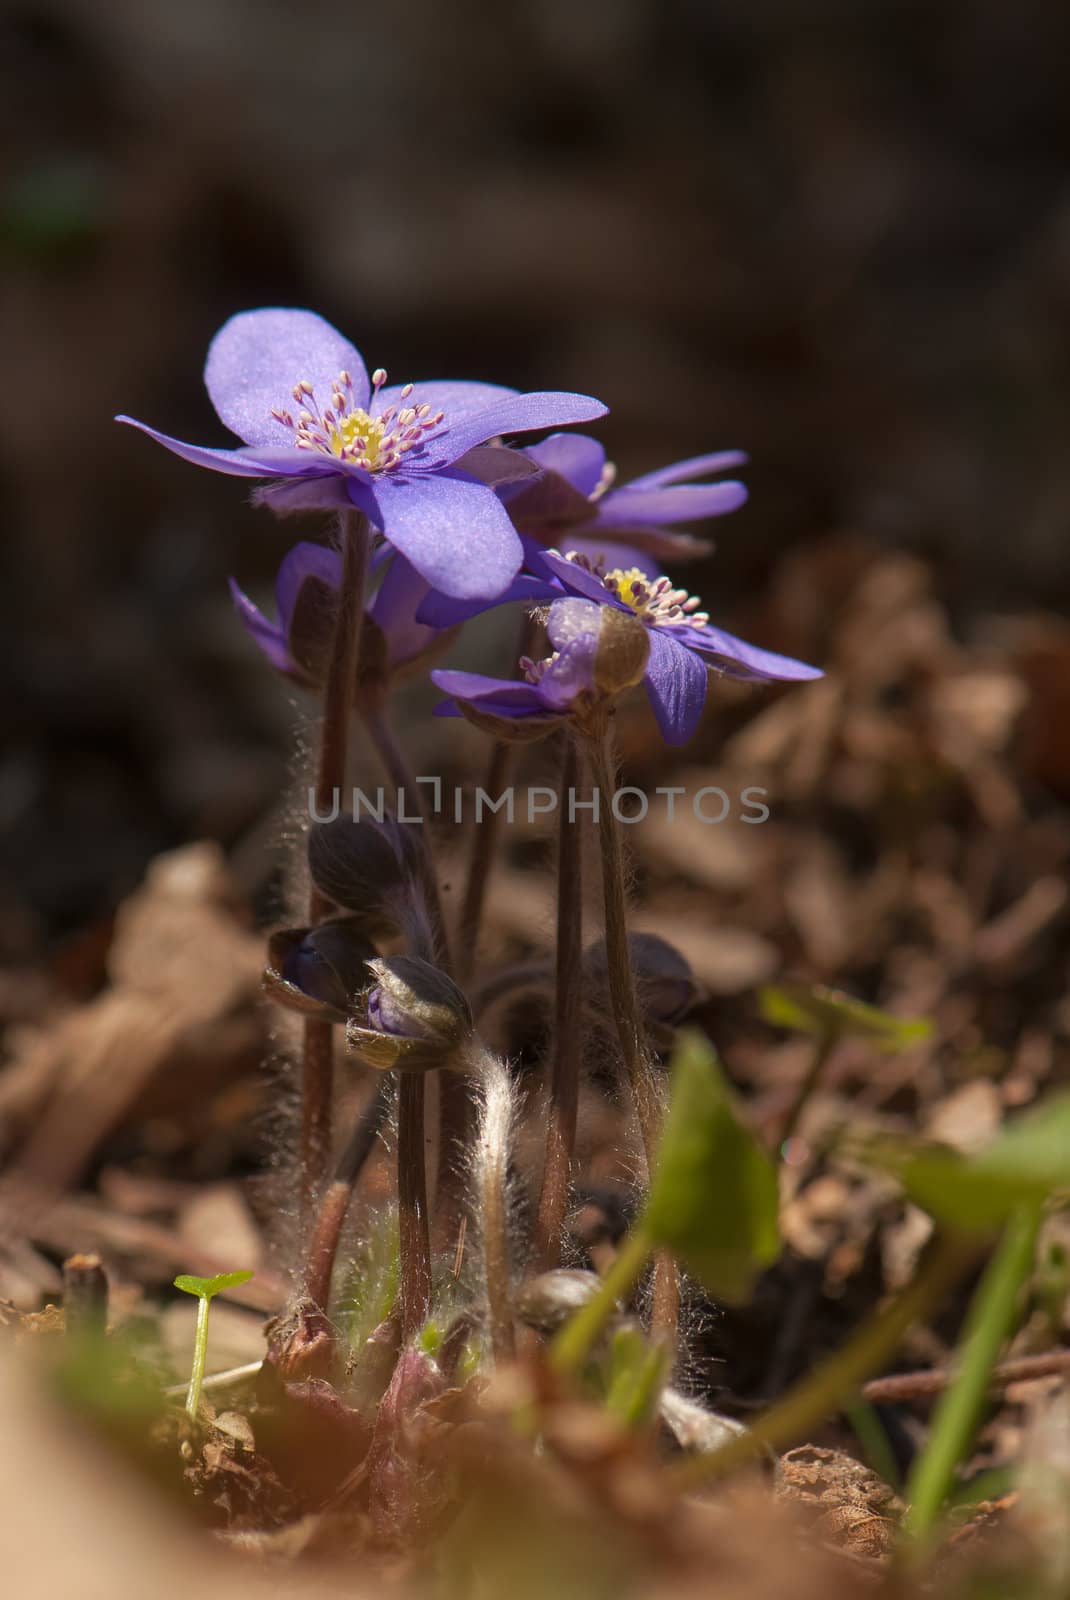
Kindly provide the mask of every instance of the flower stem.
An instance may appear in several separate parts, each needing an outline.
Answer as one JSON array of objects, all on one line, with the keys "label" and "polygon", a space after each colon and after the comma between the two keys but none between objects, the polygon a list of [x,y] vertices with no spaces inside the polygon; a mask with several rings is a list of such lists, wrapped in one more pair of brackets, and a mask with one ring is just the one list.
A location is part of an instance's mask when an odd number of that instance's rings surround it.
[{"label": "flower stem", "polygon": [[320,1203],[307,1253],[306,1293],[320,1308],[328,1309],[334,1266],[342,1230],[354,1190],[362,1170],[374,1147],[390,1104],[391,1086],[389,1078],[385,1077],[376,1082],[372,1098],[362,1110],[350,1139],[337,1164],[334,1175]]},{"label": "flower stem", "polygon": [[430,1310],[431,1274],[424,1139],[425,1113],[425,1078],[421,1073],[400,1072],[399,1078],[398,1125],[398,1177],[400,1286],[399,1291],[403,1337],[407,1340],[416,1336],[426,1321]]},{"label": "flower stem", "polygon": [[936,1409],[927,1445],[913,1465],[906,1493],[909,1509],[903,1529],[914,1544],[913,1557],[923,1554],[953,1481],[956,1468],[970,1447],[998,1353],[1014,1322],[1022,1288],[1032,1270],[1041,1218],[1040,1207],[1030,1207],[1013,1216],[972,1300],[959,1343],[961,1359],[958,1373]]},{"label": "flower stem", "polygon": [[512,1359],[516,1351],[513,1317],[509,1236],[508,1171],[513,1113],[513,1093],[508,1071],[503,1062],[489,1052],[483,1052],[478,1068],[483,1088],[483,1103],[475,1165],[479,1201],[490,1338],[493,1357],[496,1364]]},{"label": "flower stem", "polygon": [[[343,572],[331,652],[325,684],[320,744],[315,783],[316,808],[322,816],[333,808],[334,795],[345,783],[349,725],[355,687],[370,548],[370,530],[367,518],[358,511],[339,512],[337,532],[342,550]],[[306,1216],[327,1172],[332,1138],[333,1082],[333,1025],[318,1019],[305,1019],[302,1072],[301,1184],[303,1205]],[[309,896],[308,923],[313,926],[322,920],[329,906],[314,886]]]},{"label": "flower stem", "polygon": [[641,1229],[635,1228],[625,1237],[615,1258],[594,1297],[571,1317],[555,1336],[550,1349],[550,1362],[559,1374],[574,1374],[580,1370],[609,1322],[635,1286],[651,1256],[651,1241]]},{"label": "flower stem", "polygon": [[[426,1081],[420,1073],[399,1073],[397,1172],[399,1218],[400,1300],[404,1338],[414,1337],[426,1320],[430,1309],[431,1269],[425,1142]],[[429,822],[423,793],[393,732],[381,698],[373,699],[361,708],[365,725],[389,778],[401,796],[417,805],[422,819],[417,835],[420,843],[421,884],[428,925],[428,948],[424,955],[448,973],[451,967],[448,935],[428,833]],[[448,1095],[446,1085],[454,1074],[443,1073],[439,1115],[444,1124]]]},{"label": "flower stem", "polygon": [[980,1245],[974,1238],[959,1234],[937,1235],[931,1243],[914,1277],[904,1290],[864,1324],[846,1346],[816,1368],[742,1434],[724,1446],[671,1469],[670,1477],[684,1491],[717,1477],[771,1449],[778,1450],[806,1437],[809,1431],[842,1406],[854,1394],[866,1377],[892,1356],[909,1328],[931,1312],[975,1258]]},{"label": "flower stem", "polygon": [[207,1340],[210,1296],[204,1295],[199,1297],[194,1345],[194,1356],[186,1402],[186,1412],[191,1421],[195,1422],[199,1411],[207,1357]]},{"label": "flower stem", "polygon": [[[458,979],[463,985],[468,982],[474,969],[485,899],[498,836],[499,811],[489,810],[473,828],[463,897],[457,925]],[[505,785],[513,759],[514,746],[502,740],[493,740],[482,784],[484,793],[496,798]]]},{"label": "flower stem", "polygon": [[[609,994],[616,1029],[646,1157],[648,1173],[653,1171],[661,1129],[662,1105],[645,1036],[630,953],[627,929],[624,856],[619,824],[612,810],[611,800],[616,788],[616,766],[609,729],[589,740],[589,756],[597,806],[604,913],[604,927]],[[669,1255],[660,1251],[656,1259],[652,1312],[653,1332],[674,1334],[678,1318],[679,1294],[675,1265]]]},{"label": "flower stem", "polygon": [[582,837],[579,826],[569,816],[568,795],[578,784],[580,764],[576,742],[567,731],[562,734],[558,816],[556,957],[555,961],[555,1005],[549,1117],[543,1178],[536,1227],[536,1257],[545,1271],[560,1264],[563,1228],[568,1208],[571,1166],[575,1145],[578,1109],[582,998]]}]

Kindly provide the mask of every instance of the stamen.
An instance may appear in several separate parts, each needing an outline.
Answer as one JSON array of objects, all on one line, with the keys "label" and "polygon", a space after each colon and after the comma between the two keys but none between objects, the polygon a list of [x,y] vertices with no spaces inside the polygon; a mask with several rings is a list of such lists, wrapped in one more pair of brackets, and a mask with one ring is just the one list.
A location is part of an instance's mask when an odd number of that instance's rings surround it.
[{"label": "stamen", "polygon": [[[413,406],[390,405],[376,416],[355,403],[352,374],[344,369],[331,383],[330,400],[320,409],[310,380],[300,379],[290,391],[301,406],[296,421],[290,411],[282,407],[271,408],[271,417],[293,431],[295,447],[331,455],[339,461],[372,472],[384,472],[397,468],[408,453],[421,450],[428,435],[446,419],[442,410],[432,413],[430,404],[422,401]],[[371,377],[373,401],[388,379],[385,368],[376,368]],[[402,401],[413,395],[414,385],[409,383],[399,391]]]}]

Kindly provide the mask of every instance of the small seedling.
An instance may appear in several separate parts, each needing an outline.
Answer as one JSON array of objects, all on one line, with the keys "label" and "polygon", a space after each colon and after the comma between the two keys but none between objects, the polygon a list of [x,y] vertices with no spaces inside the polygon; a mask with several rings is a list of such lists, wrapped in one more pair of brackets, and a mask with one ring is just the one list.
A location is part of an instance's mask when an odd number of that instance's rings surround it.
[{"label": "small seedling", "polygon": [[242,1284],[254,1277],[252,1270],[245,1269],[227,1273],[222,1273],[210,1278],[203,1278],[192,1275],[180,1275],[174,1279],[174,1287],[199,1299],[193,1363],[186,1402],[186,1413],[195,1422],[199,1408],[206,1364],[209,1306],[213,1297],[222,1291]]}]

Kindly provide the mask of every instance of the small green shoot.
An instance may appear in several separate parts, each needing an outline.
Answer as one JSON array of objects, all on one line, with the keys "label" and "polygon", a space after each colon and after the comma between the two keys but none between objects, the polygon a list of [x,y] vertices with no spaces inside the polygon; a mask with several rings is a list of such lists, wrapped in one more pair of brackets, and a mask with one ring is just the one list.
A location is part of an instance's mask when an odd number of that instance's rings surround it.
[{"label": "small green shoot", "polygon": [[615,1332],[610,1343],[607,1365],[606,1409],[630,1430],[646,1428],[655,1418],[661,1391],[668,1378],[671,1365],[671,1352],[663,1344],[651,1343],[636,1326],[624,1325]]},{"label": "small green shoot", "polygon": [[174,1278],[174,1287],[199,1299],[196,1327],[193,1364],[186,1402],[186,1412],[191,1421],[196,1421],[200,1403],[206,1363],[209,1307],[212,1299],[221,1292],[249,1281],[254,1275],[252,1270],[244,1269],[207,1278],[184,1274]]},{"label": "small green shoot", "polygon": [[671,1250],[717,1300],[744,1303],[758,1274],[776,1261],[780,1251],[777,1171],[755,1136],[735,1114],[731,1096],[711,1044],[695,1030],[682,1033],[672,1059],[672,1094],[642,1225],[655,1245]]},{"label": "small green shoot", "polygon": [[788,982],[764,986],[758,995],[762,1018],[773,1025],[818,1036],[865,1038],[880,1050],[903,1050],[927,1038],[932,1033],[932,1022],[925,1018],[901,1018],[837,990],[818,985]]},{"label": "small green shoot", "polygon": [[971,1303],[959,1345],[958,1372],[937,1406],[927,1444],[911,1470],[906,1496],[910,1508],[904,1529],[918,1555],[927,1549],[938,1516],[952,1490],[956,1469],[969,1450],[982,1410],[992,1368],[1017,1318],[1022,1290],[1033,1269],[1037,1237],[1041,1219],[1040,1205],[1022,1208],[1007,1224],[999,1249],[990,1262]]}]

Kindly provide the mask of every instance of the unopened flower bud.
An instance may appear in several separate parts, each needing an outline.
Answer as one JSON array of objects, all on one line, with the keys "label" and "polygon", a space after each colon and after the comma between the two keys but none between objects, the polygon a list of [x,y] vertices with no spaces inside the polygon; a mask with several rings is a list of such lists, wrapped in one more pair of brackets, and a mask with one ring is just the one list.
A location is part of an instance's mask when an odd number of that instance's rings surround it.
[{"label": "unopened flower bud", "polygon": [[347,1033],[348,1048],[370,1066],[380,1070],[400,1069],[422,1071],[454,1064],[473,1028],[472,1014],[465,996],[447,975],[418,957],[395,956],[368,961],[368,969],[375,982],[365,994],[361,1018],[350,1023]]},{"label": "unopened flower bud", "polygon": [[591,686],[605,695],[615,695],[642,681],[649,655],[649,632],[635,614],[611,606],[595,607],[591,602],[578,598],[556,600],[550,607],[546,627],[551,642],[557,652],[570,652],[582,660]]},{"label": "unopened flower bud", "polygon": [[[655,1023],[671,1024],[677,1022],[699,999],[702,992],[685,957],[669,942],[656,935],[648,933],[630,933],[628,937],[629,954],[636,977],[640,1001],[649,1020]],[[606,947],[602,939],[588,947],[584,954],[584,968],[592,984],[602,989],[608,988]]]},{"label": "unopened flower bud", "polygon": [[368,986],[367,961],[376,955],[375,947],[368,941],[355,919],[338,919],[315,927],[280,930],[269,938],[268,963],[263,976],[263,987],[274,1002],[301,1014],[341,1023],[352,1014],[358,995]]},{"label": "unopened flower bud", "polygon": [[310,874],[317,888],[336,905],[374,922],[381,914],[384,901],[403,886],[406,876],[401,829],[379,824],[370,818],[357,820],[339,816],[329,822],[313,824],[308,836],[307,847]]},{"label": "unopened flower bud", "polygon": [[515,1313],[526,1325],[547,1336],[551,1335],[598,1293],[602,1281],[596,1273],[579,1269],[559,1268],[543,1273],[523,1284],[515,1295]]}]

